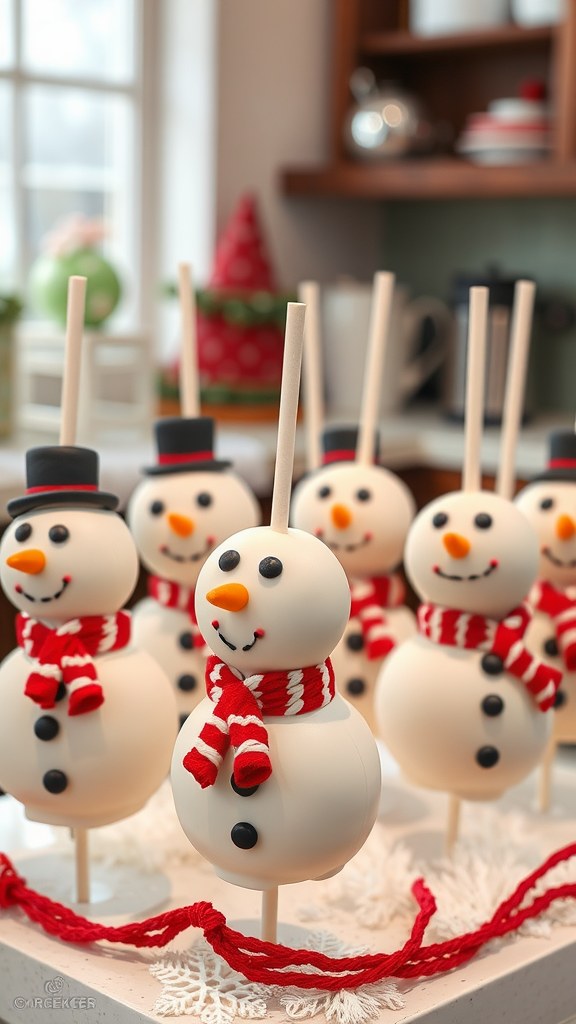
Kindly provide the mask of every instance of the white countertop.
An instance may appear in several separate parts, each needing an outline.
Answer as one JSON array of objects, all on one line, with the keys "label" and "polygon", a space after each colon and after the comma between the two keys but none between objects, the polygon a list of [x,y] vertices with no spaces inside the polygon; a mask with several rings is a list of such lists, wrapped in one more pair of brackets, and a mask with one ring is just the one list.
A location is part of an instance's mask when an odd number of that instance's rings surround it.
[{"label": "white countertop", "polygon": [[[461,468],[464,449],[463,429],[461,425],[448,422],[439,412],[423,408],[386,419],[380,425],[382,462],[393,469],[423,466],[457,470]],[[231,459],[238,473],[246,479],[257,495],[268,496],[271,492],[276,441],[276,423],[227,423],[217,427],[216,453],[219,458]],[[121,442],[99,446],[102,488],[118,494],[123,508],[141,476],[141,468],[155,462],[152,439],[129,444]],[[22,494],[24,489],[24,452],[33,445],[56,443],[56,439],[46,435],[19,434],[0,443],[0,521],[8,521],[5,509],[7,501]],[[572,420],[567,416],[541,415],[521,431],[516,462],[518,477],[527,480],[546,465],[548,434],[555,429],[572,429]],[[485,472],[494,473],[497,467],[500,435],[499,428],[486,428],[482,443],[482,464]],[[304,427],[300,425],[297,431],[295,466],[295,479],[301,475],[305,467],[305,450]]]}]

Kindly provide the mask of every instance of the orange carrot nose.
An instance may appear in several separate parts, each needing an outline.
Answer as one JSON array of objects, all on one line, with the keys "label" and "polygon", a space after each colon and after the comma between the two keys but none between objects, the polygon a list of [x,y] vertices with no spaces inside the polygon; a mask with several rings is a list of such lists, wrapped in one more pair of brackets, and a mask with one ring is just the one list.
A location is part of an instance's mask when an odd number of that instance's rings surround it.
[{"label": "orange carrot nose", "polygon": [[175,513],[169,513],[167,517],[170,527],[179,537],[187,537],[191,535],[194,530],[194,521],[188,517]]},{"label": "orange carrot nose", "polygon": [[216,588],[208,592],[206,596],[207,601],[213,605],[222,609],[235,612],[242,610],[247,604],[249,600],[249,592],[242,584],[232,583],[227,583]]},{"label": "orange carrot nose", "polygon": [[333,524],[335,525],[337,529],[346,529],[350,524],[352,520],[352,514],[346,506],[341,504],[336,504],[331,507],[330,512]]},{"label": "orange carrot nose", "polygon": [[471,546],[470,542],[463,536],[452,532],[447,532],[442,536],[442,541],[446,550],[451,557],[455,559],[463,558],[469,553]]},{"label": "orange carrot nose", "polygon": [[10,556],[6,560],[6,564],[11,567],[19,571],[29,574],[36,574],[40,572],[44,569],[46,562],[46,557],[42,550],[36,549],[28,549],[16,553]]},{"label": "orange carrot nose", "polygon": [[576,532],[576,523],[570,516],[563,514],[558,517],[556,524],[556,534],[559,539],[565,541],[570,540]]}]

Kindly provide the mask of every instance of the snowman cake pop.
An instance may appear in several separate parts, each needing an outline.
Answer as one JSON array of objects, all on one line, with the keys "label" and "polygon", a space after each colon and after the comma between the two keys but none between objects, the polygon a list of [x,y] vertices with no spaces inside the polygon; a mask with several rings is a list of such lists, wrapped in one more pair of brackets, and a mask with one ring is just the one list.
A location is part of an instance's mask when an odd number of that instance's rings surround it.
[{"label": "snowman cake pop", "polygon": [[562,684],[556,695],[553,734],[544,759],[540,791],[541,808],[546,811],[549,805],[550,771],[558,743],[576,743],[576,437],[573,431],[562,431],[551,435],[549,466],[517,495],[516,503],[537,532],[540,551],[538,578],[528,596],[534,615],[525,639],[529,649],[562,672]]},{"label": "snowman cake pop", "polygon": [[376,687],[376,712],[383,739],[409,779],[419,785],[447,791],[457,797],[475,800],[493,799],[526,776],[536,766],[547,745],[552,727],[553,705],[561,674],[529,653],[524,640],[531,613],[523,602],[536,577],[539,556],[536,532],[515,506],[500,495],[480,490],[480,450],[487,300],[487,289],[472,289],[466,418],[466,449],[463,490],[435,499],[418,514],[409,532],[405,553],[406,571],[423,602],[418,614],[420,635],[404,643],[386,661]]},{"label": "snowman cake pop", "polygon": [[271,525],[238,532],[210,554],[199,575],[196,591],[197,623],[215,651],[207,666],[207,697],[191,714],[179,733],[173,756],[172,779],[177,814],[190,841],[214,866],[219,876],[235,884],[270,892],[283,884],[335,874],[363,844],[375,821],[380,791],[380,766],[375,742],[362,716],[336,692],[329,655],[342,635],[349,613],[350,596],[346,575],[333,553],[318,538],[287,526],[297,403],[303,306],[289,303],[277,457]]},{"label": "snowman cake pop", "polygon": [[195,304],[190,265],[182,262],[179,266],[179,292],[182,321],[182,344],[180,383],[183,418],[166,418],[154,424],[159,463],[145,471],[147,477],[136,489],[129,504],[128,519],[142,562],[151,574],[148,584],[149,597],[137,604],[133,611],[133,629],[135,642],[154,657],[164,668],[175,690],[181,724],[201,698],[206,658],[210,652],[197,627],[194,609],[194,589],[200,568],[208,555],[229,534],[260,523],[260,508],[249,487],[229,469],[230,463],[214,458],[214,420],[201,416],[197,356]]},{"label": "snowman cake pop", "polygon": [[99,489],[97,453],[74,445],[86,279],[73,277],[69,283],[66,353],[62,408],[61,445],[33,448],[26,455],[27,493],[7,505],[13,520],[0,543],[0,581],[8,598],[19,610],[17,629],[19,646],[0,665],[0,785],[24,804],[27,816],[33,820],[70,827],[76,832],[118,820],[139,810],[159,786],[168,768],[177,727],[175,699],[167,678],[157,662],[130,642],[130,615],[120,610],[134,588],[138,573],[138,557],[130,532],[115,510],[119,499]]},{"label": "snowman cake pop", "polygon": [[174,688],[182,722],[201,699],[206,658],[210,653],[198,628],[194,610],[194,591],[198,574],[209,553],[233,531],[259,523],[259,506],[248,486],[229,469],[230,463],[213,458],[214,420],[200,416],[159,420],[155,426],[159,456],[158,465],[148,468],[146,479],[138,485],[129,503],[128,521],[142,561],[151,574],[148,585],[150,594],[133,609],[133,631],[136,644],[149,652],[162,666]]},{"label": "snowman cake pop", "polygon": [[[405,586],[396,570],[401,562],[406,535],[415,512],[415,503],[406,485],[394,474],[375,463],[374,437],[394,282],[394,275],[382,272],[375,276],[372,324],[365,373],[360,432],[354,427],[328,427],[321,433],[322,466],[317,469],[309,458],[308,466],[314,470],[295,487],[292,504],[292,524],[319,537],[336,555],[348,576],[351,592],[351,616],[344,635],[333,654],[332,659],[340,690],[363,714],[372,730],[376,730],[373,702],[376,679],[383,660],[395,646],[416,632],[415,616],[404,604]],[[315,434],[322,415],[309,411],[321,406],[319,387],[309,387],[307,391],[307,424]],[[308,369],[319,343],[307,328],[305,343],[308,356],[307,376],[319,382],[320,374]],[[313,436],[309,441],[309,451],[315,452]]]}]

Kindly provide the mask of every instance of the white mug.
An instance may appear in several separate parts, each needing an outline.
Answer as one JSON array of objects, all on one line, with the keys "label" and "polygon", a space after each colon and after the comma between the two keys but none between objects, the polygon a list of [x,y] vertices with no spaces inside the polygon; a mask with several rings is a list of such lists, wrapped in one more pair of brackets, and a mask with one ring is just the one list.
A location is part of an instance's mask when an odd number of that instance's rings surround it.
[{"label": "white mug", "polygon": [[[438,368],[447,356],[454,330],[454,317],[446,305],[433,297],[421,297],[410,301],[407,287],[397,285],[394,294],[389,337],[382,382],[380,413],[389,414],[399,411],[408,399]],[[330,417],[345,417],[357,420],[360,410],[370,317],[372,285],[347,282],[336,286],[324,287],[322,294],[322,328],[327,410]],[[421,335],[422,323],[429,316],[435,325],[435,338],[423,353],[417,355],[416,348]]]}]

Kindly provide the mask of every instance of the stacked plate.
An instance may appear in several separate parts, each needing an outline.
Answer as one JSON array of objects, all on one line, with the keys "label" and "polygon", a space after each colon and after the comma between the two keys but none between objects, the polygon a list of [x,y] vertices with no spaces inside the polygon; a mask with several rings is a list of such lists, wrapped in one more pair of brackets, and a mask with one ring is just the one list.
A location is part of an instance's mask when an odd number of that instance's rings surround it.
[{"label": "stacked plate", "polygon": [[485,165],[499,165],[523,163],[544,158],[550,153],[550,121],[548,105],[540,99],[520,98],[505,98],[491,102],[486,113],[474,113],[468,116],[464,129],[456,144],[456,152],[472,161]]}]

